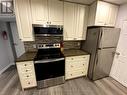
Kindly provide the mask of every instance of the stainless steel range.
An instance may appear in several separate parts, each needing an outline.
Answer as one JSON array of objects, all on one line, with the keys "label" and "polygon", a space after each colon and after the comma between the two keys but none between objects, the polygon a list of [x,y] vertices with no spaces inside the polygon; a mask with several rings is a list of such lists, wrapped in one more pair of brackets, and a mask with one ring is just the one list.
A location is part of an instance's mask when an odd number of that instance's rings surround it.
[{"label": "stainless steel range", "polygon": [[36,75],[37,85],[38,88],[42,88],[46,87],[53,86],[64,83],[65,81],[65,60],[64,56],[61,51],[61,46],[60,44],[61,40],[55,41],[53,40],[57,37],[55,36],[60,37],[62,37],[63,31],[62,31],[63,29],[57,26],[56,27],[52,26],[49,27],[37,26],[35,28],[34,26],[35,37],[39,37],[39,40],[44,39],[42,38],[47,37],[47,40],[50,40],[52,37],[52,41],[46,41],[46,42],[42,40],[43,41],[40,41],[36,44],[38,51],[36,56],[34,60],[35,71]]},{"label": "stainless steel range", "polygon": [[42,88],[56,85],[63,83],[64,83],[65,79],[64,77],[65,75],[65,60],[64,56],[61,52],[60,48],[60,44],[59,43],[57,44],[44,44],[38,45],[38,52],[34,60],[35,71],[36,75],[37,83],[38,88]]}]

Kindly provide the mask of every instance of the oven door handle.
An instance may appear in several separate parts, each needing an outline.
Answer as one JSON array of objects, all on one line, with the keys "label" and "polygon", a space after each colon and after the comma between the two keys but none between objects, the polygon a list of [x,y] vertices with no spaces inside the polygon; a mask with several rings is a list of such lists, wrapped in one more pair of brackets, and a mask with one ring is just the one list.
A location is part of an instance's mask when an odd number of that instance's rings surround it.
[{"label": "oven door handle", "polygon": [[55,62],[65,60],[65,58],[60,58],[56,59],[52,59],[44,60],[34,61],[35,64],[40,63],[44,63]]}]

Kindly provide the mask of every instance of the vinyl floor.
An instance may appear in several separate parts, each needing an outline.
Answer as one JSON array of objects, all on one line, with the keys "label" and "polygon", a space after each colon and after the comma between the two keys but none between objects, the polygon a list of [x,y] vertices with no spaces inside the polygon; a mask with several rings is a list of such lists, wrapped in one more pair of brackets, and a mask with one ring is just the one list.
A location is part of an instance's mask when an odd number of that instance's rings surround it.
[{"label": "vinyl floor", "polygon": [[94,82],[90,81],[88,78],[84,77],[79,78],[66,81],[64,84],[47,88],[41,89],[34,88],[30,89],[28,89],[24,91],[21,90],[21,86],[19,80],[16,68],[15,66],[11,66],[10,68],[6,70],[3,74],[0,75],[0,95],[127,95],[127,88],[126,88],[116,81],[113,78],[109,77],[99,80],[98,80]]}]

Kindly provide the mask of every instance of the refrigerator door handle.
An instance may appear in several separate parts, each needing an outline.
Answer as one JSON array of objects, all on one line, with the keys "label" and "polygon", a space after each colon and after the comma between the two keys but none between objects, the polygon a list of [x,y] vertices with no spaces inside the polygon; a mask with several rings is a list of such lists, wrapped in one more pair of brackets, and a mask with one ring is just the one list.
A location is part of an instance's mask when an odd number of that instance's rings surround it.
[{"label": "refrigerator door handle", "polygon": [[120,53],[118,52],[112,52],[114,56],[116,53],[116,55],[120,55]]},{"label": "refrigerator door handle", "polygon": [[98,53],[96,53],[96,59],[95,57],[96,67],[98,63]]},{"label": "refrigerator door handle", "polygon": [[102,43],[101,43],[103,32],[104,31],[101,31],[99,39],[99,43],[98,41],[99,44],[97,45],[101,46],[102,49]]}]

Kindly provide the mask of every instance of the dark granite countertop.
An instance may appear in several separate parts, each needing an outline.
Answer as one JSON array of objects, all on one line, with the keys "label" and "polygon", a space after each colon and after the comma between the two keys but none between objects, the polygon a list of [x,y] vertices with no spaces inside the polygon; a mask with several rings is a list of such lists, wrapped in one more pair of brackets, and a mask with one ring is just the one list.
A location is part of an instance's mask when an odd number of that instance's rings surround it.
[{"label": "dark granite countertop", "polygon": [[[78,49],[65,49],[63,52],[63,53],[65,57],[74,56],[87,55],[88,55],[88,53],[82,50]],[[35,51],[33,52],[26,52],[21,56],[18,58],[17,58],[16,62],[30,61],[33,61],[35,57],[37,52]]]},{"label": "dark granite countertop", "polygon": [[26,52],[21,56],[18,58],[17,58],[16,62],[31,61],[33,61],[35,57],[37,52],[36,51],[34,52]]},{"label": "dark granite countertop", "polygon": [[78,49],[65,49],[63,52],[63,53],[65,57],[74,56],[87,55],[88,55],[88,53],[82,50]]}]

